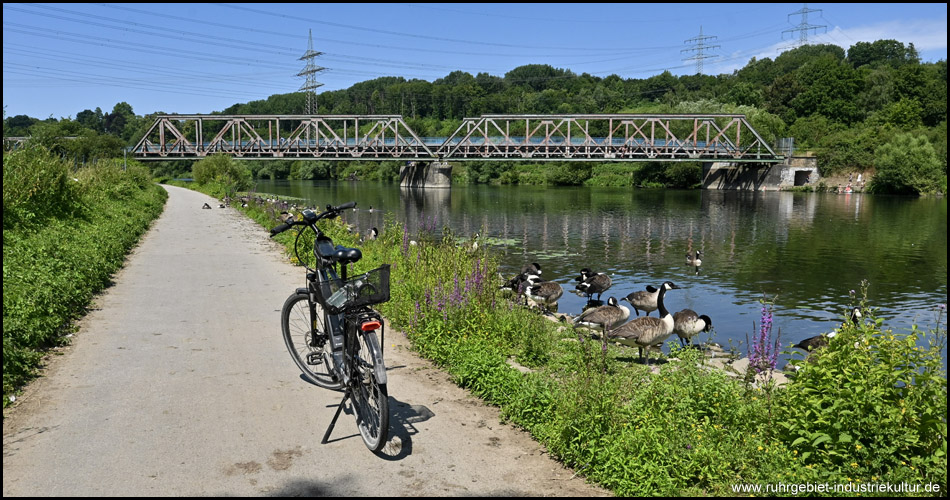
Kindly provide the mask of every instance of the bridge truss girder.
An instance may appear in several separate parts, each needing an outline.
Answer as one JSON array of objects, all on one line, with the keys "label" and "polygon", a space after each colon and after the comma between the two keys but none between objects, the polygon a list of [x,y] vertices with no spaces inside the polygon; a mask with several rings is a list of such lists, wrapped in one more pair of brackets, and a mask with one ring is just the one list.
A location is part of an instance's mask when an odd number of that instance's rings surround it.
[{"label": "bridge truss girder", "polygon": [[137,158],[146,160],[195,159],[219,152],[241,158],[291,158],[337,160],[559,160],[582,161],[744,161],[773,162],[781,160],[742,115],[663,115],[606,114],[602,115],[488,115],[465,119],[450,137],[425,142],[397,115],[160,115],[132,151]]}]

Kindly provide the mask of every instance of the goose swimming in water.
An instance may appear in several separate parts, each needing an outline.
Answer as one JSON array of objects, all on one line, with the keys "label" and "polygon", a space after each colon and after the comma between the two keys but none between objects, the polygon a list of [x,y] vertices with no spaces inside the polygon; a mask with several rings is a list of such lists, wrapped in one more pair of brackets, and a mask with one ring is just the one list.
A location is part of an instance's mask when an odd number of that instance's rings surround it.
[{"label": "goose swimming in water", "polygon": [[695,250],[695,256],[690,255],[687,251],[686,258],[686,265],[694,267],[696,274],[700,273],[699,272],[699,268],[702,264],[702,260],[701,258],[702,254],[701,250]]},{"label": "goose swimming in water", "polygon": [[667,340],[673,332],[675,322],[672,315],[664,306],[664,297],[667,290],[680,288],[670,281],[666,281],[659,288],[657,299],[659,318],[649,317],[637,318],[627,323],[621,325],[607,334],[608,340],[639,349],[641,364],[644,360],[644,349],[654,345],[661,344]]}]

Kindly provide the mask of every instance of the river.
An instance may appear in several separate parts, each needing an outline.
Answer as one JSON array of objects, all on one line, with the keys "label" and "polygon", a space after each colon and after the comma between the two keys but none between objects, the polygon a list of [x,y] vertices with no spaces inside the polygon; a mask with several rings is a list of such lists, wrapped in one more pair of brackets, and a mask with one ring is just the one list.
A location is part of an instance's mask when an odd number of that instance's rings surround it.
[{"label": "river", "polygon": [[[711,317],[715,330],[697,337],[699,341],[713,340],[744,355],[761,319],[761,299],[773,303],[773,334],[780,334],[783,347],[835,328],[860,297],[862,280],[868,280],[867,299],[887,328],[903,334],[915,324],[920,328],[946,327],[947,279],[947,198],[913,198],[852,194],[518,186],[455,186],[450,189],[405,190],[397,185],[360,181],[258,181],[256,191],[306,199],[317,207],[357,200],[359,209],[346,215],[347,222],[364,232],[375,226],[382,229],[388,212],[415,234],[420,228],[447,225],[460,237],[478,236],[500,254],[503,276],[510,277],[526,263],[539,262],[545,279],[557,281],[566,288],[557,310],[574,315],[582,311],[586,299],[571,292],[581,267],[609,273],[614,283],[602,298],[617,297],[669,280],[683,288],[666,294],[666,306],[672,313],[686,307]],[[702,263],[698,273],[686,264],[686,251],[702,250]]]}]

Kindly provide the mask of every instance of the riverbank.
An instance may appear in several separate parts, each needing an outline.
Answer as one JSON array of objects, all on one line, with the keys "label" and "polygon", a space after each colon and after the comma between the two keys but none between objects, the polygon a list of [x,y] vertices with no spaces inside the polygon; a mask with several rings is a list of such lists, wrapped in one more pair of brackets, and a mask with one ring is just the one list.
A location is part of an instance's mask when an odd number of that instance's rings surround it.
[{"label": "riverbank", "polygon": [[[620,495],[732,495],[731,485],[737,483],[803,482],[833,480],[843,484],[910,479],[946,484],[945,456],[935,452],[947,443],[939,428],[904,415],[932,413],[946,416],[946,376],[941,370],[940,350],[916,350],[914,335],[897,335],[873,322],[844,332],[788,384],[755,383],[754,377],[732,378],[719,369],[707,369],[699,350],[683,350],[677,357],[649,366],[640,365],[629,349],[609,346],[496,296],[497,261],[489,253],[458,245],[454,237],[427,228],[411,235],[400,223],[385,225],[378,240],[364,242],[364,272],[384,262],[393,264],[393,299],[379,307],[395,327],[405,331],[414,349],[450,374],[455,382],[501,410],[502,417],[526,429],[558,459]],[[806,417],[832,405],[853,419],[825,423]],[[357,234],[350,234],[341,220],[327,228],[337,243],[357,245]],[[892,370],[897,364],[934,374],[922,385]],[[895,418],[890,410],[893,398],[916,401],[916,408]],[[915,434],[915,445],[886,443],[896,431]],[[250,214],[265,227],[278,223],[263,212]],[[871,404],[854,394],[878,393],[884,397]],[[846,375],[856,369],[868,375],[857,380]],[[913,387],[912,393],[900,393],[899,387]]]}]

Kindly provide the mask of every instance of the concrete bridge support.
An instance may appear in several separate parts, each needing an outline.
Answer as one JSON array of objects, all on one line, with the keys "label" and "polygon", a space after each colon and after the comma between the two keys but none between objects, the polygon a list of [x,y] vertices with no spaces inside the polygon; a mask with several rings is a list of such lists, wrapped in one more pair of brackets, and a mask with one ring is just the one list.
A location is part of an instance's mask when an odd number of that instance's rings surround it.
[{"label": "concrete bridge support", "polygon": [[400,168],[400,186],[412,188],[447,188],[451,187],[451,165],[445,162],[433,161],[434,162],[414,161],[410,161]]},{"label": "concrete bridge support", "polygon": [[767,164],[720,162],[709,162],[703,164],[703,189],[731,190],[777,190],[797,186],[816,186],[820,178],[817,166],[817,159],[813,157],[788,157],[784,163],[778,164]]}]

